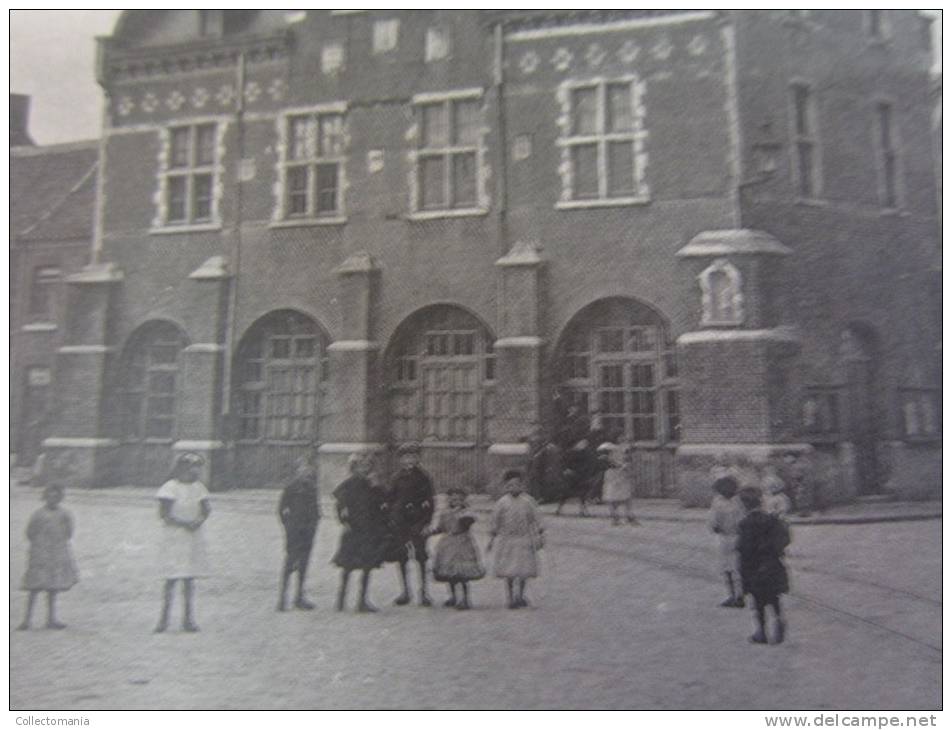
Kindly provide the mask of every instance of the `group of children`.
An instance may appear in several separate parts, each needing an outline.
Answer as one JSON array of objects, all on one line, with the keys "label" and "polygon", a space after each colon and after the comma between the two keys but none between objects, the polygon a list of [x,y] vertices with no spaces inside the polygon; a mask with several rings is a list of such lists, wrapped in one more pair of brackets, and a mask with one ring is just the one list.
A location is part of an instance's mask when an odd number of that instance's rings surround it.
[{"label": "group of children", "polygon": [[[441,535],[431,564],[434,580],[447,584],[449,593],[445,606],[465,611],[471,607],[469,583],[486,575],[479,548],[470,530],[477,519],[469,510],[464,489],[452,488],[447,491],[447,506],[432,524],[435,497],[431,479],[419,465],[419,446],[413,443],[402,445],[398,451],[400,468],[390,483],[381,484],[372,479],[373,457],[371,453],[353,454],[349,461],[351,475],[334,492],[338,517],[343,527],[338,549],[332,561],[342,570],[336,609],[344,610],[350,574],[355,570],[361,571],[360,591],[356,611],[377,612],[367,597],[371,571],[388,562],[398,563],[403,591],[393,602],[403,606],[411,601],[407,567],[411,557],[420,565],[420,606],[433,605],[426,588],[429,537]],[[495,504],[490,521],[490,539],[486,549],[494,552],[494,574],[506,581],[507,605],[511,610],[527,606],[525,582],[539,574],[537,552],[543,545],[543,529],[535,503],[524,491],[523,474],[516,470],[506,471],[503,479],[506,492]]]},{"label": "group of children", "polygon": [[[428,538],[440,535],[432,565],[433,578],[448,585],[449,595],[444,605],[462,610],[471,608],[469,583],[486,575],[472,528],[477,518],[468,510],[465,491],[455,487],[447,491],[447,506],[432,525],[435,497],[432,482],[419,463],[419,445],[407,444],[399,449],[400,469],[388,485],[372,480],[373,454],[355,454],[349,459],[350,475],[334,492],[338,516],[343,528],[333,562],[342,570],[336,608],[345,608],[350,573],[362,572],[357,612],[377,612],[368,599],[370,572],[387,562],[398,563],[404,590],[394,603],[402,606],[410,601],[407,564],[412,556],[420,567],[420,605],[432,605],[426,589]],[[719,563],[729,591],[722,607],[744,607],[746,594],[753,598],[758,627],[750,641],[767,644],[766,609],[774,611],[774,643],[782,643],[786,629],[779,597],[789,589],[783,554],[791,539],[786,517],[791,507],[781,479],[764,477],[763,487],[739,487],[737,477],[726,471],[715,473],[709,523],[718,540]],[[164,580],[161,615],[155,633],[167,631],[177,581],[181,580],[184,603],[182,629],[187,632],[198,631],[193,612],[194,579],[208,574],[204,526],[211,512],[208,491],[199,480],[202,458],[190,453],[179,456],[169,480],[157,492],[161,525],[160,558]],[[505,580],[507,604],[511,610],[528,606],[526,584],[539,573],[539,551],[544,547],[544,531],[535,501],[525,493],[522,472],[512,469],[504,474],[505,493],[493,506],[486,550],[494,553],[494,575]],[[44,505],[31,516],[27,529],[30,552],[22,586],[29,594],[22,629],[30,628],[35,601],[41,592],[47,593],[47,628],[66,628],[56,617],[56,595],[72,587],[79,579],[70,548],[74,520],[62,507],[63,487],[51,484],[43,492]],[[314,469],[308,464],[300,464],[295,477],[282,493],[278,511],[287,536],[278,610],[286,610],[286,592],[291,574],[298,573],[297,609],[315,608],[303,595],[304,579],[320,514]],[[627,459],[621,446],[603,450],[608,463],[605,492],[615,524],[622,504],[632,522],[631,496],[614,483],[613,470],[621,472]]]},{"label": "group of children", "polygon": [[724,607],[744,608],[746,595],[750,595],[754,603],[757,629],[750,639],[754,644],[767,644],[766,609],[771,608],[774,614],[773,642],[778,644],[784,641],[786,630],[779,597],[789,590],[788,574],[783,561],[784,552],[790,541],[790,531],[786,520],[790,510],[790,500],[784,492],[784,483],[778,478],[765,477],[763,487],[747,486],[740,488],[736,476],[722,473],[715,478],[712,486],[715,493],[710,508],[709,525],[717,537],[719,565],[724,574],[729,595],[720,605]]}]

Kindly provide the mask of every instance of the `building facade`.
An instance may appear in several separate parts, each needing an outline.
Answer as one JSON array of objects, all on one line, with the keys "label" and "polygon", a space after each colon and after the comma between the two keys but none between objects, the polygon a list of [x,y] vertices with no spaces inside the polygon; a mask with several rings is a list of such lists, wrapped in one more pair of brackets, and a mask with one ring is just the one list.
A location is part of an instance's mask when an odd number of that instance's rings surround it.
[{"label": "building facade", "polygon": [[340,477],[349,453],[418,438],[438,483],[490,490],[501,467],[524,460],[528,433],[553,428],[555,396],[582,407],[636,446],[637,493],[703,502],[711,464],[726,455],[758,465],[779,454],[801,454],[826,501],[885,491],[916,497],[939,492],[940,441],[936,198],[931,152],[928,62],[915,12],[433,11],[168,11],[127,11],[100,46],[98,76],[107,95],[90,264],[66,279],[68,304],[56,369],[56,431],[44,442],[52,471],[87,484],[156,483],[178,450],[203,451],[216,488],[275,485],[288,475],[295,457],[316,449],[326,484]]},{"label": "building facade", "polygon": [[11,94],[10,340],[11,348],[11,450],[20,465],[32,465],[43,450],[43,441],[52,435],[55,416],[53,385],[58,350],[62,342],[66,303],[64,278],[87,264],[92,238],[98,147],[96,142],[81,142],[41,147],[34,145],[27,128],[29,97]]}]

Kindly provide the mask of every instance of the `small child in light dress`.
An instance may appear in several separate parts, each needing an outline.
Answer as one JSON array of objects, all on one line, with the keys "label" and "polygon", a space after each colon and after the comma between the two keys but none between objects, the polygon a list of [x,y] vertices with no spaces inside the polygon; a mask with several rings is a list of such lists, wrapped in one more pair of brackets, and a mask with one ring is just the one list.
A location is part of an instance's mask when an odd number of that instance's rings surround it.
[{"label": "small child in light dress", "polygon": [[50,629],[63,629],[67,626],[56,619],[55,604],[57,593],[67,590],[78,582],[78,573],[69,547],[74,523],[71,513],[59,507],[64,495],[63,486],[52,484],[43,490],[44,506],[35,511],[29,520],[26,535],[30,544],[27,570],[22,580],[22,589],[29,592],[25,617],[17,629],[26,630],[30,628],[32,614],[37,595],[44,590],[47,594],[48,611],[46,627]]},{"label": "small child in light dress", "polygon": [[156,495],[160,505],[159,516],[162,523],[160,545],[160,572],[164,580],[163,601],[160,619],[154,631],[160,633],[167,631],[176,581],[181,579],[183,586],[184,611],[182,629],[186,632],[198,632],[193,613],[194,579],[208,575],[207,549],[203,527],[210,514],[209,492],[199,479],[204,459],[197,454],[185,453],[178,458],[168,481],[163,484]]},{"label": "small child in light dress", "polygon": [[537,576],[539,571],[537,553],[544,547],[543,530],[535,501],[524,492],[523,476],[519,470],[508,470],[504,476],[506,492],[495,504],[491,519],[490,540],[486,550],[491,551],[498,538],[494,561],[494,575],[505,580],[508,606],[511,610],[529,606],[525,593],[527,580]]},{"label": "small child in light dress", "polygon": [[606,442],[598,446],[597,452],[605,467],[603,486],[602,501],[609,505],[611,521],[614,527],[622,524],[618,513],[620,507],[624,505],[627,523],[637,526],[638,522],[633,513],[632,500],[631,452],[629,447],[611,442]]},{"label": "small child in light dress", "polygon": [[724,573],[729,596],[722,602],[720,606],[741,608],[745,605],[738,573],[737,538],[738,534],[738,525],[745,512],[736,497],[738,486],[736,479],[730,476],[724,476],[717,479],[712,487],[715,492],[710,508],[709,525],[717,537],[720,570]]},{"label": "small child in light dress", "polygon": [[[466,492],[459,488],[452,488],[447,492],[448,506],[438,517],[436,526],[427,530],[426,535],[443,534],[435,550],[433,574],[436,581],[449,583],[450,596],[443,605],[463,610],[471,608],[469,597],[469,581],[481,579],[485,574],[476,543],[471,534],[470,529],[475,521],[475,517],[467,512]],[[457,598],[457,585],[461,586],[461,596]]]}]

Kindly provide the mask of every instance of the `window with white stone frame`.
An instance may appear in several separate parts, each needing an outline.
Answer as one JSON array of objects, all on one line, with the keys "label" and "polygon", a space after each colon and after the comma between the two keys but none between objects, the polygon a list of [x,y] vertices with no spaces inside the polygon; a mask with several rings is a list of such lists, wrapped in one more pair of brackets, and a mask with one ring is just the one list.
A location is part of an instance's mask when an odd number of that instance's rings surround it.
[{"label": "window with white stone frame", "polygon": [[561,150],[560,172],[562,180],[562,191],[557,207],[568,208],[631,204],[648,202],[650,192],[645,176],[647,157],[645,145],[647,133],[644,127],[643,84],[634,75],[619,78],[564,82],[559,88],[558,97],[562,113],[559,119],[561,134],[557,142]]},{"label": "window with white stone frame", "polygon": [[442,95],[421,95],[414,98],[416,121],[416,148],[411,153],[414,174],[411,183],[411,208],[413,217],[482,214],[488,209],[488,201],[481,172],[485,156],[485,129],[481,90],[472,90]]},{"label": "window with white stone frame", "polygon": [[157,214],[153,224],[153,229],[210,228],[220,227],[219,202],[221,194],[221,171],[224,125],[210,120],[172,126],[162,131],[159,184],[157,199]]},{"label": "window with white stone frame", "polygon": [[338,223],[344,221],[344,189],[346,154],[348,146],[345,115],[346,107],[342,103],[291,111],[278,119],[279,152],[277,193],[273,224],[285,223],[295,225],[305,223]]}]

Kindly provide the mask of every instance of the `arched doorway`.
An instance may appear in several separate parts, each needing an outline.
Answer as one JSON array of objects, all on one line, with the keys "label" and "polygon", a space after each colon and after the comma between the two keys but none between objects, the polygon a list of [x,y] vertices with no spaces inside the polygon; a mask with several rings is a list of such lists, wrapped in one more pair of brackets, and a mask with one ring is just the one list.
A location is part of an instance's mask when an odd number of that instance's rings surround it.
[{"label": "arched doorway", "polygon": [[293,310],[278,310],[256,320],[241,339],[235,357],[233,372],[233,402],[235,450],[235,480],[238,487],[262,487],[279,485],[291,475],[297,458],[314,450],[320,441],[320,430],[322,391],[327,379],[327,335],[311,317]]},{"label": "arched doorway", "polygon": [[633,478],[636,496],[674,496],[673,452],[680,434],[679,391],[674,351],[665,321],[654,309],[634,299],[617,297],[597,301],[581,310],[567,325],[558,343],[555,365],[556,381],[564,401],[599,421],[602,429],[635,446]]},{"label": "arched doorway", "polygon": [[140,484],[154,481],[168,472],[171,456],[171,447],[176,437],[176,420],[181,381],[182,351],[188,344],[188,339],[179,326],[169,321],[159,320],[146,323],[137,328],[127,340],[119,362],[117,390],[118,432],[122,452],[120,479],[122,483]]},{"label": "arched doorway", "polygon": [[434,305],[414,313],[398,327],[387,350],[384,364],[389,408],[389,441],[394,445],[407,440],[420,441],[424,447],[423,464],[431,473],[438,489],[455,483],[474,491],[484,486],[484,452],[489,443],[488,427],[493,415],[493,398],[495,371],[494,337],[487,327],[471,313],[453,305]]},{"label": "arched doorway", "polygon": [[845,380],[846,429],[845,438],[854,445],[859,493],[863,495],[879,493],[881,478],[880,467],[877,452],[879,437],[879,422],[877,397],[878,339],[873,328],[862,323],[852,323],[841,332],[839,353]]}]

